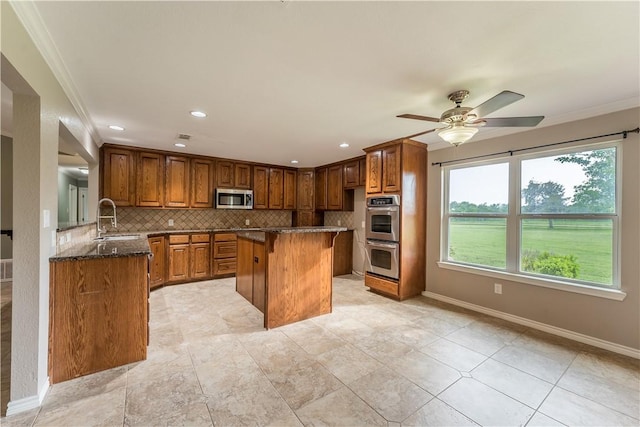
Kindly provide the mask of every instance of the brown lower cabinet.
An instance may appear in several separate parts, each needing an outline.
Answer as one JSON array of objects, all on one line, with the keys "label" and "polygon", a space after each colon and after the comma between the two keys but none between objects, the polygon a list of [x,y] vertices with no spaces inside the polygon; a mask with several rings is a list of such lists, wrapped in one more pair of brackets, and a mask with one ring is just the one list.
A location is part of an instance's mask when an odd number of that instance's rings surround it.
[{"label": "brown lower cabinet", "polygon": [[149,237],[148,241],[152,254],[149,266],[150,285],[151,289],[164,285],[165,280],[165,257],[166,253],[165,248],[165,236],[156,236],[154,237]]},{"label": "brown lower cabinet", "polygon": [[144,255],[50,262],[49,352],[48,369],[52,384],[119,366],[146,359],[148,340],[148,257]]},{"label": "brown lower cabinet", "polygon": [[352,274],[353,258],[353,230],[347,230],[349,231],[340,232],[335,239],[333,250],[334,251],[333,258],[333,276]]},{"label": "brown lower cabinet", "polygon": [[210,234],[206,233],[169,235],[168,256],[167,282],[183,282],[192,279],[205,279],[211,277],[211,253]]},{"label": "brown lower cabinet", "polygon": [[238,260],[236,275],[236,291],[260,310],[264,314],[265,304],[265,286],[266,282],[265,243],[259,241],[242,238],[238,238],[237,242]]},{"label": "brown lower cabinet", "polygon": [[237,255],[236,242],[237,238],[235,233],[215,233],[213,239],[213,270],[212,274],[214,278],[225,277],[232,277],[236,272],[236,265]]}]

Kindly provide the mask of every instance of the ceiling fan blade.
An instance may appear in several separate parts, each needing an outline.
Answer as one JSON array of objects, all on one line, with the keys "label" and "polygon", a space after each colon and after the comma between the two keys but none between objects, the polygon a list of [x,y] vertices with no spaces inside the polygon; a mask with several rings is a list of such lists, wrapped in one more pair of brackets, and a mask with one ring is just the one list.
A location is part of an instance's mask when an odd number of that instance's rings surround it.
[{"label": "ceiling fan blade", "polygon": [[481,119],[486,122],[485,127],[534,127],[538,125],[544,118],[544,116],[531,116],[529,117],[519,117],[497,118],[487,118]]},{"label": "ceiling fan blade", "polygon": [[471,110],[468,114],[471,115],[476,115],[476,117],[483,118],[487,115],[495,111],[521,99],[525,96],[514,92],[505,90],[493,97]]},{"label": "ceiling fan blade", "polygon": [[439,123],[441,119],[431,117],[418,115],[410,114],[402,114],[395,117],[413,119],[427,121]]},{"label": "ceiling fan blade", "polygon": [[431,129],[426,131],[414,134],[403,137],[402,139],[409,139],[418,136],[433,132],[440,129]]}]

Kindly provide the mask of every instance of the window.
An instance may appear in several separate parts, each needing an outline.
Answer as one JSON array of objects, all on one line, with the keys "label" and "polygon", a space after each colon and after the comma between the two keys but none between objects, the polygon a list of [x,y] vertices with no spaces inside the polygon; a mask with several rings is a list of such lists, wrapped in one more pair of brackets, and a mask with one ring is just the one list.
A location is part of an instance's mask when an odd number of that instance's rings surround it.
[{"label": "window", "polygon": [[592,148],[550,153],[538,153],[533,156],[513,156],[505,160],[483,164],[450,166],[444,169],[444,196],[442,261],[473,266],[543,279],[615,289],[619,287],[617,262],[618,208],[617,167],[619,146],[615,143]]}]

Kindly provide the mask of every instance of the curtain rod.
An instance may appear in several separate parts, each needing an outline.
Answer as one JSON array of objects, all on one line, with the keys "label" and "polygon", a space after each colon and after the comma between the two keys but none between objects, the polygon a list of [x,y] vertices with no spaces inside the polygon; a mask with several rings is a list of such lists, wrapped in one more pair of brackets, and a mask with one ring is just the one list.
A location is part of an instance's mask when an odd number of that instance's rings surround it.
[{"label": "curtain rod", "polygon": [[476,159],[489,157],[506,154],[512,155],[517,152],[525,151],[554,146],[600,138],[618,135],[623,135],[623,139],[626,139],[629,133],[640,133],[640,127],[630,130],[628,130],[607,134],[571,140],[541,145],[525,148],[511,150],[489,154],[475,156],[459,159],[440,162],[433,162],[431,166],[441,166],[446,164]]}]

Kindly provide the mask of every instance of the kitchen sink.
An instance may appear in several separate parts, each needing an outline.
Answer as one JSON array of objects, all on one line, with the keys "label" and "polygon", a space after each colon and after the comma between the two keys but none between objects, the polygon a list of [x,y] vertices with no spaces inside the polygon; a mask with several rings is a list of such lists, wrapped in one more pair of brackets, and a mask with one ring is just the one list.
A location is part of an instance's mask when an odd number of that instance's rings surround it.
[{"label": "kitchen sink", "polygon": [[138,234],[130,234],[126,235],[114,235],[97,237],[92,240],[99,242],[110,241],[120,241],[133,240],[141,238],[142,237]]}]

